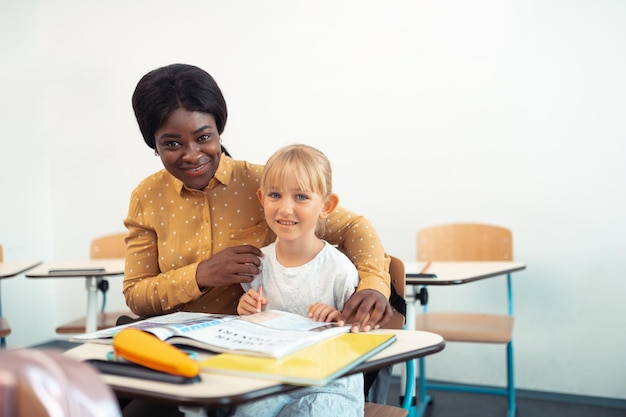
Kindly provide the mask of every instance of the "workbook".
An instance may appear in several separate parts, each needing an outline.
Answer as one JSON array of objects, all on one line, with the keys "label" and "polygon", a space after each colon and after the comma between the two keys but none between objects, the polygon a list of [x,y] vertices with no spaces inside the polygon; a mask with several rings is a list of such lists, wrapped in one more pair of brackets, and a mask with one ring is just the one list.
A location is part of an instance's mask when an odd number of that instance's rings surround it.
[{"label": "workbook", "polygon": [[220,353],[200,362],[201,368],[206,371],[219,374],[249,377],[261,379],[267,379],[284,383],[307,386],[323,386],[336,378],[345,374],[357,366],[394,342],[398,336],[391,333],[345,333],[327,339],[278,359],[240,355],[231,353]]},{"label": "workbook", "polygon": [[317,322],[306,317],[278,310],[270,310],[245,316],[186,312],[178,312],[154,317],[132,323],[98,331],[74,336],[70,341],[109,344],[117,333],[126,328],[136,328],[150,333],[169,344],[190,346],[215,352],[225,352],[273,358],[280,358],[318,342],[349,331],[351,326],[339,326],[335,323]]}]

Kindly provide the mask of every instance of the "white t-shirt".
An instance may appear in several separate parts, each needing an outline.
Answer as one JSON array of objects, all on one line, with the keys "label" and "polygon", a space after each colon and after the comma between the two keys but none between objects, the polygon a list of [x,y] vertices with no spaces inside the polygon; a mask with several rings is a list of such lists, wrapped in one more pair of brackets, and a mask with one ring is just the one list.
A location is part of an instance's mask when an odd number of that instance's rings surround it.
[{"label": "white t-shirt", "polygon": [[263,284],[263,296],[269,300],[264,308],[287,311],[308,317],[308,305],[319,302],[330,305],[341,311],[345,303],[354,292],[358,282],[358,271],[348,257],[324,240],[325,246],[311,261],[301,266],[289,268],[283,267],[278,261],[276,255],[276,241],[262,248],[264,255],[262,259],[262,272],[250,283],[242,283],[245,292],[252,287],[258,290],[259,285]]},{"label": "white t-shirt", "polygon": [[[258,290],[259,285],[263,284],[263,294],[269,300],[265,308],[287,311],[308,317],[308,305],[318,302],[331,305],[341,312],[345,303],[354,292],[358,282],[358,271],[347,256],[325,241],[325,246],[315,258],[306,264],[298,267],[286,268],[279,264],[276,257],[276,243],[263,247],[262,272],[250,283],[241,284],[245,292],[252,287]],[[246,417],[271,416],[283,417],[306,416],[330,416],[338,413],[346,417],[362,417],[364,413],[363,374],[352,374],[335,380],[323,387],[307,387],[281,394],[275,395],[238,406],[233,417]]]}]

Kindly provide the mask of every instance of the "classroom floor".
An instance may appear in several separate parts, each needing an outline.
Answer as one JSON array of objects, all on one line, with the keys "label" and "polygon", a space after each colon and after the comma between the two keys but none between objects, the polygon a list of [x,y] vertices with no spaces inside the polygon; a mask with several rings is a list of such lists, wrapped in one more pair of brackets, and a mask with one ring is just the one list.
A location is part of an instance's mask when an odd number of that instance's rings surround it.
[{"label": "classroom floor", "polygon": [[[425,412],[425,417],[506,417],[507,409],[507,401],[505,397],[465,393],[458,393],[445,391],[431,392],[434,399]],[[538,395],[525,395],[520,392],[517,396],[517,410],[516,417],[626,417],[626,408],[621,408],[570,401],[555,399],[545,399]],[[399,378],[393,378],[388,397],[388,404],[399,406]],[[549,393],[542,396],[549,397]]]}]

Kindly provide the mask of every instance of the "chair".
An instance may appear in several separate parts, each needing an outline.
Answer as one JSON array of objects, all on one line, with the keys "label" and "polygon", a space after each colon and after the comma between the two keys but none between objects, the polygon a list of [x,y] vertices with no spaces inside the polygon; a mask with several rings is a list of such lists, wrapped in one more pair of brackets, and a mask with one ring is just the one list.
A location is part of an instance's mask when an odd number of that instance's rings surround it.
[{"label": "chair", "polygon": [[[8,320],[3,316],[2,315],[1,304],[0,306],[0,347],[5,347],[5,337],[9,335],[11,333],[11,329]],[[3,262],[3,252],[2,245],[0,245],[0,262]],[[1,299],[0,302],[1,303]]]},{"label": "chair", "polygon": [[[364,417],[404,417],[408,415],[408,408],[402,408],[388,405],[378,404],[366,401]],[[405,298],[405,280],[406,282],[405,270],[403,262],[398,258],[390,256],[391,260],[389,270],[391,278],[391,283],[397,295],[403,299]],[[394,313],[391,320],[383,328],[396,329],[403,329],[405,322],[404,313],[394,309]],[[407,366],[413,363],[412,361],[408,361]]]},{"label": "chair", "polygon": [[[482,387],[468,384],[452,383],[439,384],[426,381],[424,358],[419,358],[419,405],[417,415],[421,417],[432,398],[427,394],[427,390],[459,391],[486,394],[503,395],[508,398],[508,417],[514,417],[516,410],[514,375],[512,291],[510,273],[507,277],[508,313],[503,315],[472,313],[427,312],[425,304],[423,313],[416,316],[416,329],[439,334],[448,342],[461,342],[499,344],[506,344],[507,383],[505,387]],[[512,232],[508,229],[492,225],[469,223],[439,225],[422,229],[417,234],[417,261],[513,261]]]},{"label": "chair", "polygon": [[[92,240],[90,246],[90,259],[125,258],[125,232],[113,234],[98,237]],[[110,312],[102,312],[98,314],[97,325],[98,330],[115,326],[118,318],[123,315],[130,316],[132,319],[137,317],[129,310],[124,311]],[[60,334],[68,334],[85,333],[86,318],[84,317],[60,326],[56,328],[56,332]],[[104,287],[100,287],[104,294],[108,283]]]},{"label": "chair", "polygon": [[94,367],[56,352],[43,349],[0,350],[0,416],[25,417],[52,417],[56,416],[77,417],[119,417],[121,414],[118,402],[111,389],[105,384]]},{"label": "chair", "polygon": [[408,415],[408,411],[403,408],[387,405],[366,402],[364,409],[364,417],[404,417]]}]

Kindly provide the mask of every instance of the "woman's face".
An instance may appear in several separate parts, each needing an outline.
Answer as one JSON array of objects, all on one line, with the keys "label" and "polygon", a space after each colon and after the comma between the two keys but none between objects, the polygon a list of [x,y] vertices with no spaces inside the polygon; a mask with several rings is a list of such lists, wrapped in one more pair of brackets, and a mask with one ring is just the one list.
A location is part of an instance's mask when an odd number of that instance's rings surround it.
[{"label": "woman's face", "polygon": [[220,137],[215,122],[214,118],[211,114],[179,108],[170,114],[165,122],[155,133],[155,141],[156,149],[166,170],[185,184],[189,188],[201,190],[205,188],[217,170],[221,155]]}]

